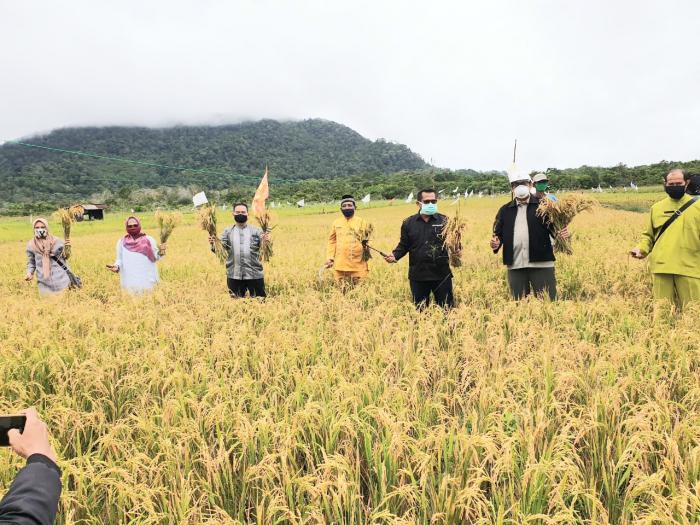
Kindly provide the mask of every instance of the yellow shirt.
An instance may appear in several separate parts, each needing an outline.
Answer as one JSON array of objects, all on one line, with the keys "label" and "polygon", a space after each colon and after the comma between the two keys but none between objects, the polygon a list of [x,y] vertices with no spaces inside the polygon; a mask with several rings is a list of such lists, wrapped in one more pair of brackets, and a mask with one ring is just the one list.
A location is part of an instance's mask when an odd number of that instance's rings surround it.
[{"label": "yellow shirt", "polygon": [[656,203],[652,206],[647,227],[642,236],[642,240],[639,247],[643,254],[647,255],[651,251],[650,262],[650,273],[672,274],[700,278],[700,202],[695,203],[685,210],[664,233],[654,246],[653,242],[660,229],[673,213],[692,198],[688,195],[684,195],[681,199],[677,200],[666,198]]},{"label": "yellow shirt", "polygon": [[332,225],[329,237],[327,249],[327,258],[334,260],[333,269],[340,271],[363,271],[368,269],[368,265],[367,261],[362,261],[362,254],[363,248],[361,243],[355,236],[353,232],[359,230],[367,225],[366,221],[354,215],[351,219],[347,219],[343,216],[336,219]]}]

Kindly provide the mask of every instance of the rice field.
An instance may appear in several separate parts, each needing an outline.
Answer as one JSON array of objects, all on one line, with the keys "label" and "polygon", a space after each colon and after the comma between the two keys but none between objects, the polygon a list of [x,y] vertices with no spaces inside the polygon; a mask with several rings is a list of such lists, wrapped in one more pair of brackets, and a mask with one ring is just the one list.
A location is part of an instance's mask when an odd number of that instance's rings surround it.
[{"label": "rice field", "polygon": [[[696,306],[676,315],[667,305],[653,305],[646,263],[628,259],[647,215],[603,206],[573,219],[573,255],[561,255],[557,264],[560,302],[509,300],[504,267],[488,246],[493,218],[503,197],[464,201],[460,212],[466,222],[461,267],[455,270],[456,308],[447,314],[435,307],[418,314],[410,302],[406,259],[393,266],[372,258],[369,281],[345,294],[334,287],[327,272],[319,277],[327,233],[334,216],[319,209],[274,211],[274,257],[266,264],[267,302],[229,299],[223,271],[192,213],[186,213],[168,241],[168,255],[160,262],[161,284],[156,292],[138,299],[120,294],[118,277],[108,271],[126,213],[108,213],[107,221],[72,225],[72,265],[85,287],[57,298],[39,299],[35,285],[24,283],[24,245],[32,231],[28,219],[0,219],[0,309],[0,412],[9,413],[34,404],[50,427],[65,479],[58,524],[136,523],[141,524],[415,524],[690,524],[700,522],[700,355]],[[396,246],[401,220],[416,208],[396,203],[358,211],[374,225],[373,246],[385,251]],[[6,490],[22,461],[5,450],[0,453],[0,485]],[[143,230],[157,238],[156,218],[144,214]],[[233,223],[229,210],[219,218],[219,227]],[[453,215],[456,209],[441,201],[441,211]]]}]

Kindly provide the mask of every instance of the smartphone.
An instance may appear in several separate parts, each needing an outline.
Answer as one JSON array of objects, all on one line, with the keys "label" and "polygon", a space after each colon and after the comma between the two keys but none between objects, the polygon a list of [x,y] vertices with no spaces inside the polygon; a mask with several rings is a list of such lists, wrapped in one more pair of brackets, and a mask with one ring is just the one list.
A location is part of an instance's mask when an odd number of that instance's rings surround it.
[{"label": "smartphone", "polygon": [[15,415],[13,416],[0,416],[0,446],[9,446],[8,430],[13,429],[18,429],[21,434],[25,428],[26,420],[26,415]]}]

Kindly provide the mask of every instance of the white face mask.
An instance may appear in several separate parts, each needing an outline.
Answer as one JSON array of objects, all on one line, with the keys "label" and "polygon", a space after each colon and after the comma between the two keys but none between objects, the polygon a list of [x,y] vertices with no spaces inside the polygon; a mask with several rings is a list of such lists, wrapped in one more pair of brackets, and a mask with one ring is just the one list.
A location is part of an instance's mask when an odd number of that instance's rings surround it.
[{"label": "white face mask", "polygon": [[523,200],[530,196],[530,191],[529,186],[522,184],[517,186],[514,190],[514,194],[515,198],[522,200]]},{"label": "white face mask", "polygon": [[47,234],[47,230],[44,228],[37,228],[33,231],[35,231],[35,237],[38,238],[46,238]]}]

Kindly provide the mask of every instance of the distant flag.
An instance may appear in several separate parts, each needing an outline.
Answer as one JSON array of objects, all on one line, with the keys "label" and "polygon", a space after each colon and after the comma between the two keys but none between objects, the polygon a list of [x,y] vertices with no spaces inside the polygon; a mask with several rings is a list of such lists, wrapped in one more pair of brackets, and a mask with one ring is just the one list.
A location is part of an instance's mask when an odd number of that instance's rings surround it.
[{"label": "distant flag", "polygon": [[299,207],[304,207],[305,205],[305,200],[302,198],[301,200],[297,201],[296,205]]},{"label": "distant flag", "polygon": [[441,193],[445,193],[443,192],[446,190],[442,189],[438,191],[439,195]]},{"label": "distant flag", "polygon": [[371,198],[369,193],[363,197],[361,201],[362,202],[366,204],[370,203]]},{"label": "distant flag", "polygon": [[259,216],[263,214],[265,210],[265,203],[269,196],[268,169],[266,164],[264,175],[256,191],[252,201],[252,208],[255,215]]},{"label": "distant flag", "polygon": [[408,196],[405,201],[407,203],[411,203],[413,201],[414,197],[414,195],[412,191]]},{"label": "distant flag", "polygon": [[469,194],[469,197],[472,197],[474,194],[474,190],[471,190]]},{"label": "distant flag", "polygon": [[599,183],[597,190],[600,194],[601,192],[602,194],[603,190],[600,184]]},{"label": "distant flag", "polygon": [[481,191],[478,193],[478,197],[481,198],[483,197],[483,191]]},{"label": "distant flag", "polygon": [[459,187],[456,187],[453,191],[452,193],[457,193],[459,191]]},{"label": "distant flag", "polygon": [[633,190],[638,191],[638,187],[634,182],[630,182],[630,186]]},{"label": "distant flag", "polygon": [[199,192],[193,196],[193,203],[195,207],[197,207],[208,203],[208,200],[204,192]]}]

